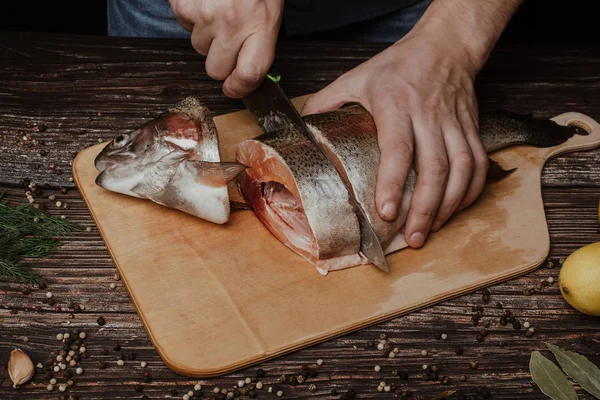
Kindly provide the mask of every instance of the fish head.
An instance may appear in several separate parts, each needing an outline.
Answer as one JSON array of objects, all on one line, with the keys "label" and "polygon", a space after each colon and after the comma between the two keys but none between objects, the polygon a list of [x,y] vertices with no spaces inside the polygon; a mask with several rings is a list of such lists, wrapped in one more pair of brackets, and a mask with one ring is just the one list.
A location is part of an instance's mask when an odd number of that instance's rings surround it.
[{"label": "fish head", "polygon": [[148,174],[159,169],[174,169],[179,158],[183,158],[185,154],[171,149],[165,140],[164,123],[165,117],[160,117],[131,132],[120,134],[107,144],[95,159],[95,166],[100,173],[96,179],[96,184],[108,190],[137,197],[147,197],[138,190],[149,179]]}]

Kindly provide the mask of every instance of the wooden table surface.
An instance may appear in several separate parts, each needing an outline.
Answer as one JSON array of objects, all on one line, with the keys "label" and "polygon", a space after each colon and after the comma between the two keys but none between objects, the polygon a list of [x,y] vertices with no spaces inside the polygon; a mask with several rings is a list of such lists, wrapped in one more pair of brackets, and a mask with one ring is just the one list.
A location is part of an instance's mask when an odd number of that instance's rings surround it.
[{"label": "wooden table surface", "polygon": [[[548,162],[542,176],[543,194],[551,238],[551,252],[548,264],[525,276],[491,287],[489,303],[484,301],[481,290],[227,376],[202,381],[202,398],[214,398],[213,387],[230,388],[243,378],[256,376],[257,367],[265,370],[265,385],[256,398],[278,398],[265,387],[276,386],[290,399],[311,398],[336,399],[352,388],[358,398],[402,398],[402,391],[412,391],[412,396],[428,398],[447,390],[457,390],[472,398],[523,399],[546,398],[529,377],[528,366],[531,351],[538,350],[553,359],[543,343],[550,342],[586,355],[594,364],[600,364],[600,319],[583,315],[566,305],[556,284],[542,285],[541,281],[559,277],[560,260],[582,245],[600,240],[597,203],[600,197],[600,150],[566,155]],[[218,84],[204,73],[203,58],[194,52],[187,40],[151,40],[0,32],[0,188],[14,204],[27,202],[19,182],[28,177],[39,185],[48,184],[36,201],[47,206],[47,211],[93,228],[92,219],[78,191],[69,180],[71,158],[83,148],[135,128],[187,95],[199,94],[216,115],[244,108],[242,102],[224,97]],[[169,371],[153,348],[123,284],[115,279],[116,270],[96,228],[60,239],[65,243],[50,259],[32,261],[35,271],[48,280],[47,289],[33,288],[29,294],[22,294],[26,285],[0,282],[0,399],[55,399],[71,395],[83,399],[180,398],[198,382]],[[600,47],[497,47],[478,79],[476,87],[481,111],[498,107],[548,118],[567,111],[582,112],[600,121]],[[381,51],[385,46],[352,43],[286,42],[278,46],[276,64],[283,76],[282,87],[292,97],[316,91],[343,73]],[[44,361],[62,346],[55,335],[77,329],[85,331],[88,357],[80,362],[84,372],[71,378],[76,384],[64,393],[46,390],[50,379],[38,369],[32,381],[18,390],[12,389],[6,370],[9,351],[16,345],[28,353],[35,364]],[[281,375],[301,374],[303,367],[314,364],[319,359],[324,360],[316,375],[301,384],[279,383]],[[529,321],[537,333],[526,338],[525,330],[499,324],[499,318],[507,309],[522,323]],[[400,354],[390,360],[368,343],[384,334]],[[439,377],[450,377],[450,384],[423,379],[423,364],[439,366]],[[484,314],[478,326],[473,326],[472,315],[481,306]],[[71,206],[60,210],[47,198],[51,195]],[[391,393],[376,391],[381,380],[394,387]],[[55,306],[43,303],[47,291],[53,292]],[[477,334],[489,322],[484,342],[476,341]],[[21,143],[27,134],[38,141],[38,146]],[[406,380],[394,375],[393,369],[409,374]],[[123,350],[127,364],[115,365]],[[579,398],[592,398],[578,387]],[[85,306],[81,312],[73,312],[74,305]],[[106,325],[98,326],[97,318],[104,317]],[[478,362],[478,369],[470,369],[471,362]],[[447,340],[439,339],[440,333],[447,333]],[[457,355],[455,348],[463,348],[463,355]],[[107,362],[107,369],[100,369],[100,363]],[[58,373],[59,384],[67,381]],[[121,351],[112,350],[117,342]]]}]

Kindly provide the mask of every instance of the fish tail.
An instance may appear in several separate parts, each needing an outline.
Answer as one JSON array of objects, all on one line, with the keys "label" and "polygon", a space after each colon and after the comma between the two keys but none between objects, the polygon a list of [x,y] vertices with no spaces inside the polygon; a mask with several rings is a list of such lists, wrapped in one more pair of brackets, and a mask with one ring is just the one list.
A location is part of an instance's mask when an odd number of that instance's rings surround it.
[{"label": "fish tail", "polygon": [[513,168],[509,170],[505,170],[499,163],[489,158],[489,166],[486,178],[486,182],[496,182],[501,180],[509,176],[517,170],[517,168]]},{"label": "fish tail", "polygon": [[485,148],[488,153],[511,145],[524,144],[544,148],[556,146],[565,142],[575,135],[587,135],[588,133],[584,129],[574,126],[567,126],[561,125],[550,119],[540,119],[503,110],[483,115],[480,119],[480,135]]}]

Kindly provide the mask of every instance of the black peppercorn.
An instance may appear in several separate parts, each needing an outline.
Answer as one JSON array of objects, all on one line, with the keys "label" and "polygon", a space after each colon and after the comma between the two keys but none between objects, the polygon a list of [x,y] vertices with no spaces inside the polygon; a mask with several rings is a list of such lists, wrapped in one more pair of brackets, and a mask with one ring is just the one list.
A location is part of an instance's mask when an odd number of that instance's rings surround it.
[{"label": "black peppercorn", "polygon": [[51,307],[52,306],[56,304],[56,300],[55,302],[54,298],[50,298],[48,301],[48,303]]},{"label": "black peppercorn", "polygon": [[462,355],[464,352],[463,348],[459,348],[461,347],[455,349],[456,356],[457,355]]},{"label": "black peppercorn", "polygon": [[71,378],[72,376],[72,372],[69,370],[65,370],[63,373],[64,377],[67,378]]},{"label": "black peppercorn", "polygon": [[145,375],[143,381],[146,383],[150,383],[152,380],[151,376],[149,375]]},{"label": "black peppercorn", "polygon": [[78,313],[81,312],[81,307],[79,305],[75,305],[73,308],[74,312]]},{"label": "black peppercorn", "polygon": [[431,371],[435,372],[439,371],[439,367],[437,365],[433,365],[431,368]]},{"label": "black peppercorn", "polygon": [[106,362],[101,361],[99,362],[98,363],[98,368],[101,369],[105,369],[107,366]]},{"label": "black peppercorn", "polygon": [[525,335],[527,336],[525,337],[529,337],[528,338],[533,336],[534,332],[528,330]]},{"label": "black peppercorn", "polygon": [[438,340],[440,340],[442,338],[442,334],[439,332],[435,332],[434,334],[434,338]]},{"label": "black peppercorn", "polygon": [[101,316],[102,317],[98,317],[97,322],[97,324],[101,326],[105,325],[106,322],[104,318]]},{"label": "black peppercorn", "polygon": [[29,287],[25,287],[22,291],[22,294],[27,295],[30,293],[31,293],[31,289]]},{"label": "black peppercorn", "polygon": [[408,380],[409,376],[408,372],[404,371],[400,373],[399,376],[401,380]]},{"label": "black peppercorn", "polygon": [[258,377],[264,377],[266,374],[264,370],[260,368],[258,370],[257,368],[256,375]]},{"label": "black peppercorn", "polygon": [[290,375],[288,379],[289,379],[289,384],[292,386],[296,386],[298,383],[297,377],[296,376],[292,374],[293,375]]},{"label": "black peppercorn", "polygon": [[398,376],[398,373],[397,369],[393,369],[391,372],[392,375],[394,376]]},{"label": "black peppercorn", "polygon": [[171,389],[170,393],[171,395],[172,396],[176,396],[178,393],[176,389]]},{"label": "black peppercorn", "polygon": [[515,330],[520,330],[521,328],[521,323],[517,320],[515,320],[512,325]]},{"label": "black peppercorn", "polygon": [[121,347],[119,343],[114,343],[113,346],[113,350],[118,351],[122,348]]},{"label": "black peppercorn", "polygon": [[469,365],[470,369],[474,370],[478,369],[479,365],[477,362],[471,362]]},{"label": "black peppercorn", "polygon": [[144,388],[140,385],[136,385],[134,388],[135,391],[137,392],[141,392],[143,389]]},{"label": "black peppercorn", "polygon": [[149,397],[146,395],[144,395],[140,398],[143,400],[149,400]]},{"label": "black peppercorn", "polygon": [[256,398],[257,396],[257,392],[255,390],[251,390],[248,392],[248,396],[251,398]]},{"label": "black peppercorn", "polygon": [[502,309],[503,307],[503,305],[499,302],[496,303],[496,308],[498,309]]},{"label": "black peppercorn", "polygon": [[483,342],[484,340],[484,335],[480,334],[477,334],[476,336],[476,340],[479,342]]},{"label": "black peppercorn", "polygon": [[505,316],[501,316],[503,317],[500,317],[499,321],[502,326],[506,326],[507,324],[507,318]]},{"label": "black peppercorn", "polygon": [[311,367],[308,371],[308,377],[313,378],[317,377],[318,374],[317,373],[316,369],[312,368]]},{"label": "black peppercorn", "polygon": [[442,379],[442,384],[447,385],[450,383],[450,378],[446,376],[445,375]]}]

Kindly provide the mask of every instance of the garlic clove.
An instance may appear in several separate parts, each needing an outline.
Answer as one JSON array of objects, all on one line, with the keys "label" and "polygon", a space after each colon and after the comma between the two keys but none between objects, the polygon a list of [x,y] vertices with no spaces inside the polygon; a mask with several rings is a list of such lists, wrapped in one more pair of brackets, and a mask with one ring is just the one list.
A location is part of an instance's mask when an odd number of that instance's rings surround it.
[{"label": "garlic clove", "polygon": [[8,370],[10,378],[13,382],[13,388],[17,388],[29,381],[32,377],[35,370],[32,362],[28,355],[16,347],[11,353],[8,365]]}]

